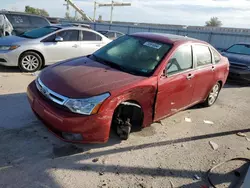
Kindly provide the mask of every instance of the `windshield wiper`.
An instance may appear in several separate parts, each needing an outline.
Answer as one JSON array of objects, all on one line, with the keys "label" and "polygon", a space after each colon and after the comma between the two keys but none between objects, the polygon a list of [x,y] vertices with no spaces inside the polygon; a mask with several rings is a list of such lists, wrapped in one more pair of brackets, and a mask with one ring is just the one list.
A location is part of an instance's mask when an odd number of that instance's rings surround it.
[{"label": "windshield wiper", "polygon": [[34,38],[26,35],[20,35],[20,37],[31,39],[35,39]]}]

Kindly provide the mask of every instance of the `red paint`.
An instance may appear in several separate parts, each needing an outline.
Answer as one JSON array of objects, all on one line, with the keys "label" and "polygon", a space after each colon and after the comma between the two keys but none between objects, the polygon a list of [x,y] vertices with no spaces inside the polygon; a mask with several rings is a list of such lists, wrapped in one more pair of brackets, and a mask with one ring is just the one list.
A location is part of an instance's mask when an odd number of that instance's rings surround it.
[{"label": "red paint", "polygon": [[[34,81],[29,85],[27,92],[30,104],[34,112],[43,120],[47,127],[61,139],[60,132],[81,133],[84,139],[81,143],[94,142],[106,142],[109,137],[111,123],[114,111],[119,104],[124,101],[136,101],[142,108],[144,114],[143,127],[149,126],[152,122],[173,114],[194,104],[205,100],[212,87],[216,82],[220,81],[224,84],[228,74],[228,60],[222,56],[219,64],[208,66],[201,69],[194,69],[168,77],[163,76],[164,69],[172,55],[180,45],[188,43],[200,43],[210,46],[204,42],[182,37],[168,35],[139,33],[133,35],[172,44],[173,46],[171,50],[166,56],[151,77],[147,77],[137,76],[123,72],[95,62],[86,57],[78,58],[49,67],[42,72],[40,79],[50,89],[62,95],[73,98],[84,98],[108,92],[112,95],[105,100],[97,114],[88,116],[72,113],[63,109],[58,108],[53,102],[46,99],[37,91]],[[188,80],[187,75],[195,75],[192,79]],[[215,71],[212,71],[212,66],[216,67]]]}]

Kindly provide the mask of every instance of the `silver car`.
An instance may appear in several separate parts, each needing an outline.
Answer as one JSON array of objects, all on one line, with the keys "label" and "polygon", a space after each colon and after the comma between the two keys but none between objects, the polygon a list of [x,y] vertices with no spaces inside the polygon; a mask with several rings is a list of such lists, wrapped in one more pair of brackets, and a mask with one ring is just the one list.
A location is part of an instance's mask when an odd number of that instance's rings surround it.
[{"label": "silver car", "polygon": [[80,27],[64,26],[47,26],[45,27],[36,29],[26,32],[19,36],[12,36],[4,37],[0,38],[0,64],[6,66],[19,66],[22,71],[27,72],[34,72],[40,69],[43,65],[48,65],[64,60],[68,59],[87,55],[91,54],[97,50],[111,41],[111,40],[99,33],[90,29]]}]

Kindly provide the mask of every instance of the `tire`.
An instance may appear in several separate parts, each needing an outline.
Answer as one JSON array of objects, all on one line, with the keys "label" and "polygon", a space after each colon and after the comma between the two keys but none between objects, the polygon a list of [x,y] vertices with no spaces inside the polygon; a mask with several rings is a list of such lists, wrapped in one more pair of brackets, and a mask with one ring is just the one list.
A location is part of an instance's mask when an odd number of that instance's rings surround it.
[{"label": "tire", "polygon": [[122,122],[121,121],[120,125],[117,125],[116,128],[116,132],[118,136],[119,136],[121,140],[127,140],[129,137],[129,133],[130,135],[132,125],[130,123],[130,119],[126,120],[128,121]]},{"label": "tire", "polygon": [[35,52],[29,51],[24,53],[20,56],[19,60],[19,64],[18,64],[20,69],[22,70],[20,71],[27,72],[35,72],[41,69],[41,68],[43,64],[43,62],[41,56]]},{"label": "tire", "polygon": [[221,89],[221,85],[218,81],[213,87],[209,93],[209,94],[206,100],[203,104],[205,107],[209,107],[213,105],[216,101],[219,95],[219,93]]}]

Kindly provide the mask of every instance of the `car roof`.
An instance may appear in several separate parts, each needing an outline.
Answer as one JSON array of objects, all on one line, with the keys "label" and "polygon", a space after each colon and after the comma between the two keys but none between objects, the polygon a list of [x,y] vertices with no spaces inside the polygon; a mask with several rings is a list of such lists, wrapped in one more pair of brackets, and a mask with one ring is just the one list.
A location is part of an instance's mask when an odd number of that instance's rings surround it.
[{"label": "car roof", "polygon": [[5,14],[20,15],[24,15],[28,16],[41,17],[46,19],[46,17],[39,15],[26,13],[24,12],[20,12],[10,11],[4,10],[0,10],[0,14]]},{"label": "car roof", "polygon": [[233,44],[234,45],[250,45],[250,42],[241,42]]},{"label": "car roof", "polygon": [[77,29],[81,30],[94,31],[94,30],[84,27],[81,27],[69,25],[54,24],[49,25],[51,26],[45,26],[48,27],[52,27],[60,29]]},{"label": "car roof", "polygon": [[124,33],[118,31],[112,30],[96,30],[99,32],[112,32],[124,34]]},{"label": "car roof", "polygon": [[76,29],[77,28],[82,29],[86,29],[93,30],[89,27],[87,26],[89,25],[81,25],[67,24],[51,24],[51,26],[56,27],[61,29],[65,28],[70,29]]},{"label": "car roof", "polygon": [[161,42],[170,44],[179,43],[185,43],[189,42],[202,43],[207,44],[206,42],[198,40],[198,39],[191,38],[186,36],[175,35],[171,34],[159,33],[141,32],[140,33],[136,33],[131,35],[132,36],[140,37],[144,38]]}]

